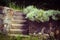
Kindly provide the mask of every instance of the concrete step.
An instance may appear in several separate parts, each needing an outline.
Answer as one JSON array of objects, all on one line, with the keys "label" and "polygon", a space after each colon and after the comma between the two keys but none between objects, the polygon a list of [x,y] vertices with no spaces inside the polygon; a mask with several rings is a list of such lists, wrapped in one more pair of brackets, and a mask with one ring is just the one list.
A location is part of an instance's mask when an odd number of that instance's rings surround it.
[{"label": "concrete step", "polygon": [[26,34],[26,31],[8,31],[8,33],[13,34]]},{"label": "concrete step", "polygon": [[13,18],[10,20],[15,21],[27,21],[25,20],[21,20],[23,19],[17,20],[19,19],[14,20]]},{"label": "concrete step", "polygon": [[19,31],[20,32],[25,30],[22,29],[9,29],[9,31]]},{"label": "concrete step", "polygon": [[17,28],[21,29],[23,27],[21,26],[12,26],[9,28],[14,29],[19,29]]},{"label": "concrete step", "polygon": [[23,23],[27,21],[28,20],[16,20],[12,19],[12,23]]},{"label": "concrete step", "polygon": [[25,26],[25,24],[10,24],[13,26]]},{"label": "concrete step", "polygon": [[6,31],[9,33],[14,34],[23,34],[21,33],[26,30],[21,29],[10,29]]},{"label": "concrete step", "polygon": [[23,29],[9,29],[9,31],[7,31],[8,33],[13,34],[24,34],[22,33],[27,31]]},{"label": "concrete step", "polygon": [[13,36],[18,37],[16,36],[25,37],[31,37],[27,35],[15,34],[8,34],[9,36]]},{"label": "concrete step", "polygon": [[19,29],[17,28],[22,29],[26,29],[27,27],[27,25],[23,25],[25,26],[10,26],[11,29]]},{"label": "concrete step", "polygon": [[18,22],[20,21],[12,21],[12,24],[26,24],[28,22],[22,21]]},{"label": "concrete step", "polygon": [[12,15],[19,16],[25,16],[23,15],[25,14],[16,12]]},{"label": "concrete step", "polygon": [[8,33],[13,34],[23,34],[22,31],[8,31]]},{"label": "concrete step", "polygon": [[10,24],[27,24],[27,22],[16,22],[14,21]]},{"label": "concrete step", "polygon": [[19,29],[17,28],[21,29],[23,27],[21,26],[12,26],[9,28],[14,29]]},{"label": "concrete step", "polygon": [[13,16],[13,19],[18,19],[16,20],[20,19],[18,20],[23,19],[27,19],[25,17],[21,16]]},{"label": "concrete step", "polygon": [[21,24],[17,23],[11,23],[11,24],[10,28],[13,29],[26,29],[28,24],[26,23],[19,23]]}]

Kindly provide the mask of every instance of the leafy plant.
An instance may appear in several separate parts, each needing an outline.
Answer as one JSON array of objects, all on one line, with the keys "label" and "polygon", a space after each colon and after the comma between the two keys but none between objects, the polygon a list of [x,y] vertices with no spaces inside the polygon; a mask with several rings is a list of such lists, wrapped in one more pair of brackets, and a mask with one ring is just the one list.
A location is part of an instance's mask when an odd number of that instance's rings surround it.
[{"label": "leafy plant", "polygon": [[32,21],[35,21],[40,22],[38,21],[42,22],[49,21],[50,17],[54,20],[59,20],[59,18],[55,16],[59,14],[60,16],[60,11],[56,10],[49,10],[37,9],[37,8],[33,6],[29,6],[25,8],[24,7],[23,11],[26,15],[26,19],[27,18]]}]

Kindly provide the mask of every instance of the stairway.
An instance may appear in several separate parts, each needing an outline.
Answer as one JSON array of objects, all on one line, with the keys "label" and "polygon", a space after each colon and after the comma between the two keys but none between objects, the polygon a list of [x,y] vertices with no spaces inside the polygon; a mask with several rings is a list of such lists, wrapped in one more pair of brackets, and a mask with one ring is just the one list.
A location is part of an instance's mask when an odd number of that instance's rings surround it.
[{"label": "stairway", "polygon": [[27,32],[26,28],[24,30],[24,27],[26,27],[26,22],[27,20],[25,18],[24,14],[19,11],[15,11],[17,12],[13,13],[13,18],[12,16],[11,22],[12,22],[10,27],[8,33],[11,37],[12,34],[12,36],[16,36],[20,34],[23,34],[24,31],[26,33]]}]

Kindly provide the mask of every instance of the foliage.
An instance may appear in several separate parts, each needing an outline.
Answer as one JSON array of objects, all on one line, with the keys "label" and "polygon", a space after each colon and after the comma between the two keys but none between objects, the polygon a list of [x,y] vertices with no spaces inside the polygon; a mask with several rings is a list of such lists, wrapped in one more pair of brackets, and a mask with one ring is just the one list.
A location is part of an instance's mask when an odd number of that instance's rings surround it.
[{"label": "foliage", "polygon": [[15,10],[22,10],[22,7],[20,7],[14,3],[12,2],[10,2],[9,5],[9,7],[14,9]]},{"label": "foliage", "polygon": [[30,37],[20,36],[15,36],[17,37],[13,36],[9,36],[5,34],[0,33],[0,40],[48,40],[54,40],[56,38],[50,37],[49,38],[49,39],[48,38],[46,35],[42,34],[36,35],[38,36],[34,35],[26,35]]},{"label": "foliage", "polygon": [[26,18],[27,18],[32,21],[39,21],[37,22],[41,21],[42,22],[49,21],[50,17],[54,20],[58,20],[59,18],[55,16],[59,14],[60,16],[60,11],[56,10],[49,10],[37,9],[37,8],[33,6],[29,6],[27,7],[24,9],[23,8],[23,12],[26,14]]}]

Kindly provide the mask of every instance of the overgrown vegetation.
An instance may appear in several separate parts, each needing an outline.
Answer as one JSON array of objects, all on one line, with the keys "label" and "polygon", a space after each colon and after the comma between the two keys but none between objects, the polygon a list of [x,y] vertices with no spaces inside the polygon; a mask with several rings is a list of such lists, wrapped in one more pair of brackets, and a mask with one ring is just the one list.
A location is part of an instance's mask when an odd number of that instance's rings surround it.
[{"label": "overgrown vegetation", "polygon": [[50,17],[54,20],[59,20],[60,18],[59,18],[55,15],[60,15],[60,11],[56,10],[49,10],[37,9],[37,8],[33,6],[29,6],[27,7],[22,11],[26,14],[26,18],[27,18],[32,21],[42,22],[49,21]]},{"label": "overgrown vegetation", "polygon": [[14,4],[16,3],[11,2],[10,4],[9,2],[9,7],[14,9],[15,10],[20,10],[20,11],[24,8],[17,6],[19,5]]},{"label": "overgrown vegetation", "polygon": [[30,37],[26,37],[22,36],[23,37],[19,36],[15,37],[16,36],[9,36],[4,34],[0,34],[0,40],[55,40],[55,39],[51,37],[47,37],[46,35],[42,35],[42,34],[36,36],[34,35],[27,35]]}]

